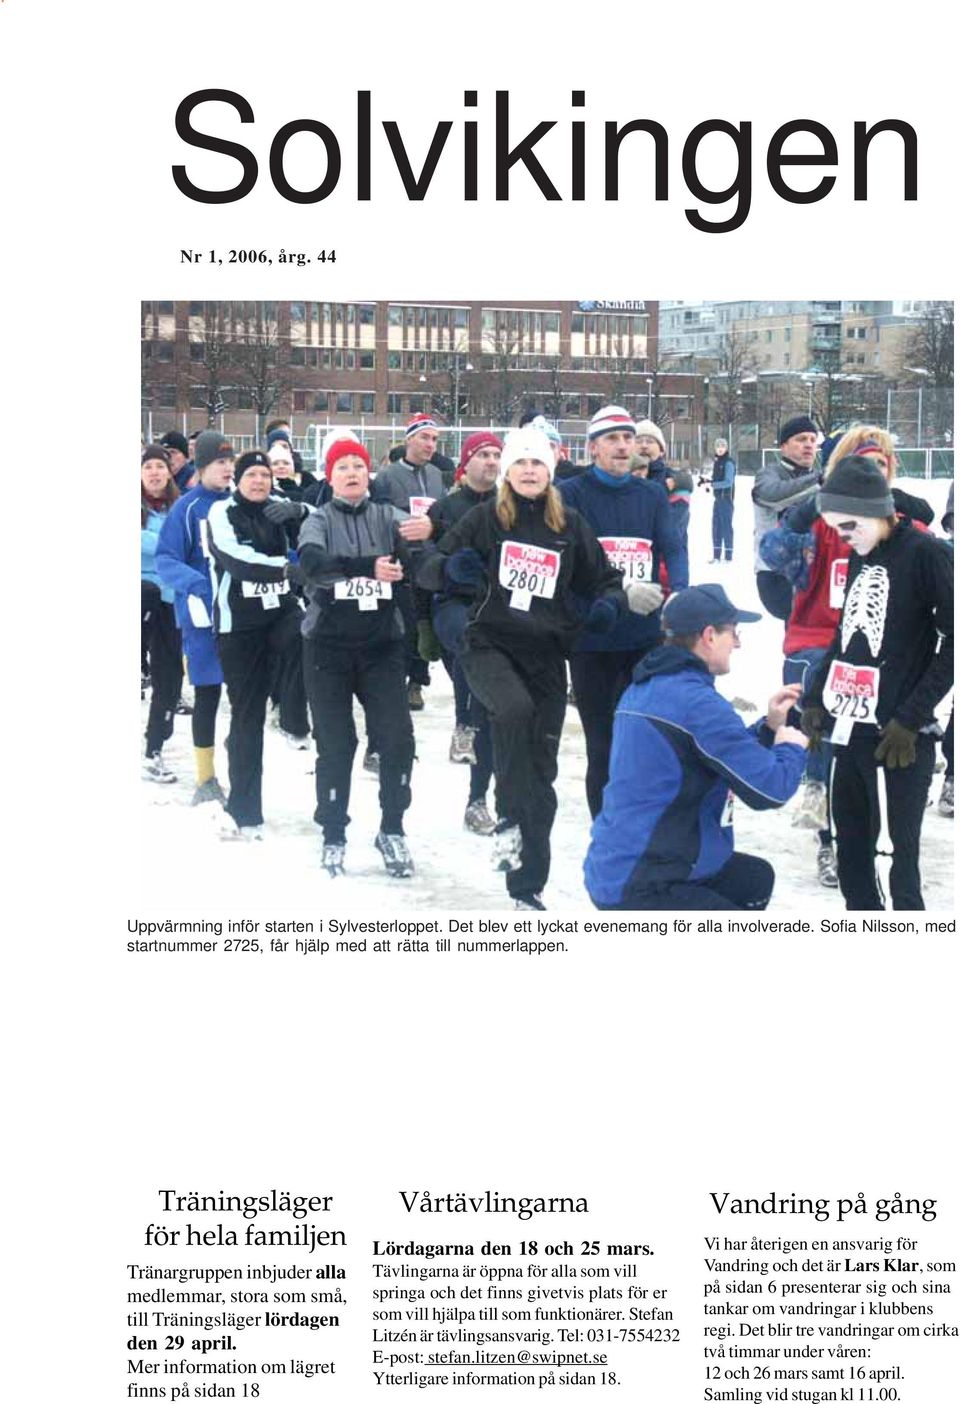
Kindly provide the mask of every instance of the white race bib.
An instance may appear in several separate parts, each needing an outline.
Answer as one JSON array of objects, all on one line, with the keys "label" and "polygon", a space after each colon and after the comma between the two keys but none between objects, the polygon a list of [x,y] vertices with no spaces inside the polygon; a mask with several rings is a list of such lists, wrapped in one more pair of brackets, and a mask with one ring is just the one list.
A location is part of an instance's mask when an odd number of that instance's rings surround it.
[{"label": "white race bib", "polygon": [[599,539],[610,564],[624,573],[624,586],[633,583],[652,581],[653,576],[653,562],[652,541],[643,538],[606,536]]},{"label": "white race bib", "polygon": [[428,496],[412,496],[409,500],[409,507],[410,515],[414,517],[426,516],[436,499]]},{"label": "white race bib", "polygon": [[379,600],[388,600],[392,598],[392,583],[368,577],[353,577],[335,582],[334,591],[335,600],[355,600],[360,610],[377,610]]},{"label": "white race bib", "polygon": [[278,581],[266,582],[245,580],[241,581],[241,593],[244,598],[260,598],[263,609],[274,609],[279,608],[281,596],[289,593],[289,582],[286,578]]},{"label": "white race bib", "polygon": [[830,568],[830,589],[829,604],[831,609],[840,610],[843,606],[847,580],[849,560],[847,559],[833,561]]},{"label": "white race bib", "polygon": [[879,691],[879,667],[851,665],[835,660],[831,665],[823,692],[823,706],[835,719],[831,740],[834,745],[847,745],[855,723],[876,723],[876,713]]},{"label": "white race bib", "polygon": [[560,555],[558,551],[514,541],[504,541],[502,545],[499,572],[499,583],[511,593],[510,607],[527,611],[534,596],[550,599],[554,597],[560,566]]}]

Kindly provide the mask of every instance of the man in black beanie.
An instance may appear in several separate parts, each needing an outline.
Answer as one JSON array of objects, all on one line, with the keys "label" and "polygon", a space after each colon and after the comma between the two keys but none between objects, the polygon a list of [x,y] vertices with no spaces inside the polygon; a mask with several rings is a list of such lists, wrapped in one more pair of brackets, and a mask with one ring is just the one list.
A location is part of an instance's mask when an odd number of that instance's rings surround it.
[{"label": "man in black beanie", "polygon": [[817,500],[821,516],[851,548],[843,608],[835,640],[808,682],[801,725],[814,746],[828,733],[835,750],[831,808],[836,831],[839,882],[848,910],[884,910],[889,867],[889,888],[895,910],[923,910],[919,857],[920,832],[934,765],[934,741],[939,732],[933,711],[953,684],[953,559],[947,547],[933,535],[896,516],[890,486],[882,469],[862,457],[848,456],[835,465]]},{"label": "man in black beanie", "polygon": [[169,430],[162,438],[160,442],[167,448],[171,471],[179,492],[183,493],[196,484],[196,474],[195,465],[190,457],[190,448],[187,438],[177,430]]},{"label": "man in black beanie", "polygon": [[752,494],[755,517],[755,566],[757,590],[764,608],[775,617],[787,621],[792,607],[792,587],[786,578],[766,568],[760,554],[759,546],[763,536],[776,527],[780,515],[789,508],[815,492],[820,482],[820,471],[814,467],[817,452],[818,434],[816,426],[808,416],[803,415],[787,420],[779,432],[780,462],[761,467],[756,476]]}]

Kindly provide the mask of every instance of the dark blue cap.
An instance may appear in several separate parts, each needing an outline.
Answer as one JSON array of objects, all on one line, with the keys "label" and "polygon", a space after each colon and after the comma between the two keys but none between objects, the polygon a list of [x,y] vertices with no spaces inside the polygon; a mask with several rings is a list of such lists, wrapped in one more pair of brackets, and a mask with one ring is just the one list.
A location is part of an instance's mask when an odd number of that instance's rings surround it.
[{"label": "dark blue cap", "polygon": [[291,441],[289,433],[285,430],[281,429],[273,429],[267,437],[267,449],[271,448],[276,443],[281,441],[291,447]]},{"label": "dark blue cap", "polygon": [[762,618],[762,614],[737,609],[728,598],[721,585],[705,584],[690,587],[679,591],[670,598],[663,608],[661,619],[663,630],[668,636],[698,634],[710,625],[716,628],[733,624],[756,622]]}]

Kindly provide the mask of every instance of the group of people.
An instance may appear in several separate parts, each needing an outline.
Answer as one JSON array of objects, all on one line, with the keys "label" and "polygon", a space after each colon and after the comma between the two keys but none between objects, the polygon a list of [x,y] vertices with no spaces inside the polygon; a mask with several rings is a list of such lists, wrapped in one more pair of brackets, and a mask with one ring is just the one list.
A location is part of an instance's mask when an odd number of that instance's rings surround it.
[{"label": "group of people", "polygon": [[[322,832],[322,865],[333,878],[346,871],[351,779],[358,744],[353,699],[366,720],[367,764],[379,777],[380,827],[374,841],[389,874],[411,877],[414,864],[404,831],[417,751],[411,713],[422,706],[431,663],[442,662],[454,683],[455,725],[449,759],[470,765],[464,824],[491,839],[491,855],[516,909],[543,910],[556,805],[557,758],[569,693],[576,700],[587,744],[586,804],[594,821],[584,871],[587,890],[599,908],[764,907],[774,888],[767,862],[734,852],[729,804],[733,794],[756,809],[786,803],[804,779],[820,785],[810,755],[841,715],[843,669],[862,669],[856,640],[874,642],[880,625],[823,645],[823,669],[785,676],[762,722],[750,730],[713,688],[727,670],[740,625],[760,616],[736,609],[718,585],[689,586],[687,531],[693,478],[668,464],[658,426],[605,405],[589,422],[589,464],[577,469],[566,457],[556,427],[534,415],[503,438],[483,430],[466,438],[453,473],[438,453],[440,425],[427,414],[409,422],[401,451],[374,475],[367,448],[347,430],[324,441],[316,475],[303,471],[288,424],[268,425],[265,446],[236,456],[223,435],[203,431],[192,445],[150,444],[142,451],[142,640],[152,683],[144,776],[166,784],[173,778],[161,754],[180,684],[181,647],[194,694],[195,802],[222,804],[225,836],[262,836],[263,732],[269,699],[291,744],[316,747],[316,822]],[[937,597],[926,613],[896,602],[911,644],[899,649],[897,669],[905,675],[896,697],[883,665],[864,665],[881,677],[846,754],[861,758],[834,798],[834,818],[846,823],[863,788],[865,724],[884,728],[880,740],[903,770],[925,768],[933,709],[953,680],[942,637],[945,547],[930,534],[918,549],[891,507],[890,540]],[[811,579],[832,578],[830,557],[888,541],[849,526],[871,516],[847,462],[887,480],[865,454],[844,453],[838,490],[820,501],[834,539],[809,544],[812,528],[775,513],[761,539],[780,564],[762,570],[787,584],[790,616]],[[771,487],[758,475],[757,513],[772,501],[797,509],[819,486],[819,473],[787,453],[797,425],[784,440],[783,479]],[[894,900],[906,896],[911,830],[906,799],[920,783],[899,778],[881,822],[893,834]],[[735,465],[718,441],[710,487],[714,495],[715,560],[730,560]],[[849,905],[868,905],[862,822],[855,842],[838,827],[840,882]],[[227,793],[214,771],[216,713],[225,682],[230,702]],[[787,604],[786,591],[759,581],[764,607]],[[800,626],[788,638],[809,654],[809,641]],[[911,758],[901,732],[911,732],[919,750]]]}]

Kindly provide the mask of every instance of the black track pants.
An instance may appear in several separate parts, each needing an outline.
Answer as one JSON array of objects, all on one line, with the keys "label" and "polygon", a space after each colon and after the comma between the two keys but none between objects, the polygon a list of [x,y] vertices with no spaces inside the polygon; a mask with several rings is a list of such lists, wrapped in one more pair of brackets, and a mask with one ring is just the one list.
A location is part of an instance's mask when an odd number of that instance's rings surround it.
[{"label": "black track pants", "polygon": [[766,908],[772,895],[775,878],[774,870],[767,860],[751,855],[735,852],[715,877],[702,882],[683,882],[656,884],[648,887],[628,888],[621,903],[613,907],[603,906],[604,910],[727,911],[762,910]]},{"label": "black track pants", "polygon": [[322,827],[326,843],[343,843],[347,824],[353,761],[358,738],[353,721],[353,697],[359,700],[365,713],[368,736],[377,736],[382,832],[403,834],[403,816],[411,801],[410,783],[415,744],[407,699],[405,640],[401,639],[373,648],[339,647],[308,639],[304,646],[304,676],[313,719],[317,752],[315,821]]},{"label": "black track pants", "polygon": [[226,810],[240,827],[263,823],[261,792],[264,720],[275,660],[286,655],[300,656],[300,609],[283,610],[268,626],[219,635],[217,645],[231,708],[231,725],[227,740],[230,792]]},{"label": "black track pants", "polygon": [[887,880],[885,870],[889,865],[889,889],[894,910],[924,910],[919,863],[920,832],[933,771],[935,746],[931,735],[917,736],[917,762],[905,768],[886,769],[873,758],[878,736],[874,732],[859,739],[856,734],[847,746],[834,748],[832,795],[833,821],[836,835],[839,883],[848,911],[884,910]]},{"label": "black track pants", "polygon": [[174,713],[182,681],[181,636],[176,624],[173,606],[162,601],[159,588],[150,581],[141,580],[141,655],[148,660],[151,683],[151,698],[146,731],[146,755],[153,755],[161,751],[164,742],[172,735]]},{"label": "black track pants", "polygon": [[519,825],[522,836],[522,867],[506,875],[509,895],[520,897],[543,891],[550,869],[550,836],[557,806],[553,785],[557,774],[557,756],[566,707],[566,672],[564,656],[558,652],[530,653],[521,658],[495,648],[466,648],[461,659],[471,691],[490,714],[499,818]]},{"label": "black track pants", "polygon": [[607,781],[614,715],[620,696],[631,680],[634,667],[647,650],[641,649],[631,651],[574,653],[570,659],[570,671],[577,706],[585,736],[587,756],[586,789],[587,800],[592,819],[597,816],[602,806],[603,791]]}]

